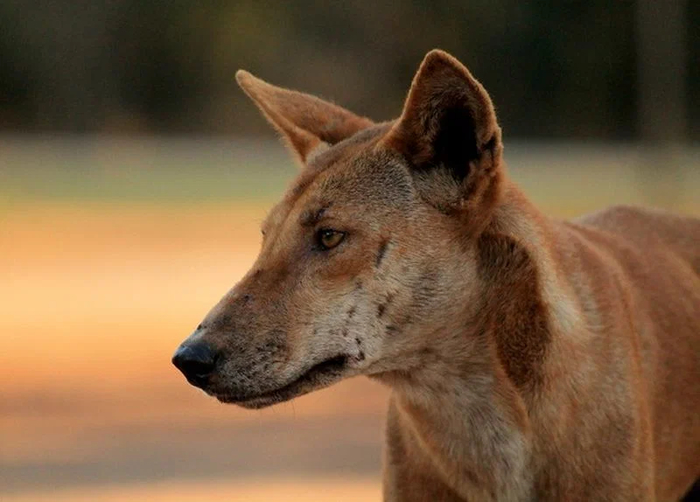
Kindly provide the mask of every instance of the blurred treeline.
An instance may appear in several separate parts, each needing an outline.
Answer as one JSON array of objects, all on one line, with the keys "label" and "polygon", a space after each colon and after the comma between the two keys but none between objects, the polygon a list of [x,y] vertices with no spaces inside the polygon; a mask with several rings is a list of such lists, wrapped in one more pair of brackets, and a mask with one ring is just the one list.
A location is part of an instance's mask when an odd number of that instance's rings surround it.
[{"label": "blurred treeline", "polygon": [[[673,85],[665,86],[665,72],[658,74],[660,94],[649,98],[640,92],[640,72],[651,68],[640,63],[640,24],[636,1],[617,0],[463,0],[386,2],[363,0],[326,1],[210,0],[1,0],[0,5],[0,131],[17,132],[200,133],[257,133],[265,127],[232,79],[236,69],[245,68],[271,82],[318,94],[380,121],[397,116],[412,76],[425,52],[435,46],[448,50],[465,62],[492,94],[507,135],[519,137],[637,139],[640,134],[640,98],[657,102],[657,113],[664,113],[665,98],[682,105],[668,110],[677,115],[670,122],[681,125],[679,141],[700,138],[700,1],[644,0],[651,7],[653,32],[646,46],[668,48],[683,65],[675,70]],[[673,3],[682,9],[680,37],[678,25],[665,24],[664,10]],[[666,34],[682,41],[664,45]]]}]

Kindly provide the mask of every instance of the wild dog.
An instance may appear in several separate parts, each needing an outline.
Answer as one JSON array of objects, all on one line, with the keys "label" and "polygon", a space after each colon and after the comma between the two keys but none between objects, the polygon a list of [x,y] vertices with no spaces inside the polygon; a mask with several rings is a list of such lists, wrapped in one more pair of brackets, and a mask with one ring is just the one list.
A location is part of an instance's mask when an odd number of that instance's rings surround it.
[{"label": "wild dog", "polygon": [[573,221],[557,221],[541,214],[506,175],[500,130],[489,94],[459,61],[438,49],[427,54],[414,79],[399,119],[379,124],[313,96],[272,86],[241,70],[236,80],[287,142],[303,169],[262,225],[262,251],[248,274],[226,294],[176,352],[173,361],[190,382],[221,401],[251,408],[270,406],[355,375],[368,375],[392,388],[386,432],[384,498],[389,501],[667,501],[680,500],[700,474],[700,220],[652,210],[616,207]]}]

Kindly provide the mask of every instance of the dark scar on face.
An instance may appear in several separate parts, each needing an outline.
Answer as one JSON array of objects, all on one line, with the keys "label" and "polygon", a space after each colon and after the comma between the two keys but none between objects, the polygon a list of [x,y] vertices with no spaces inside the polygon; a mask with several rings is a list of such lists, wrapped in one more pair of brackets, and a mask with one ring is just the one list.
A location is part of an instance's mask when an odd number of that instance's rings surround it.
[{"label": "dark scar on face", "polygon": [[379,267],[385,256],[388,246],[389,242],[388,239],[384,239],[381,243],[377,254],[375,264],[377,268]]},{"label": "dark scar on face", "polygon": [[377,315],[380,319],[381,318],[385,312],[386,308],[391,302],[393,298],[393,294],[388,294],[384,303],[378,305],[377,310]]}]

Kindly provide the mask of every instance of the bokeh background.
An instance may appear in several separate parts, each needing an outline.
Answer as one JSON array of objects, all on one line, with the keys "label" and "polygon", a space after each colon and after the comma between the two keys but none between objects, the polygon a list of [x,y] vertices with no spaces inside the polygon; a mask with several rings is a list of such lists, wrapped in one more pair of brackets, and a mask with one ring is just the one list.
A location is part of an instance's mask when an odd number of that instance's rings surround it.
[{"label": "bokeh background", "polygon": [[117,0],[3,0],[0,4],[0,497],[3,501],[380,500],[382,422],[387,390],[361,378],[257,413],[220,405],[188,385],[169,362],[173,350],[224,292],[247,270],[259,247],[259,223],[297,170],[278,140],[234,83],[233,72],[242,67],[272,82],[315,93],[380,121],[397,116],[412,76],[424,53],[437,46],[461,59],[492,93],[503,126],[509,171],[542,209],[557,217],[571,217],[616,202],[653,205],[700,216],[700,2],[676,0],[609,1],[499,0],[386,2]]}]

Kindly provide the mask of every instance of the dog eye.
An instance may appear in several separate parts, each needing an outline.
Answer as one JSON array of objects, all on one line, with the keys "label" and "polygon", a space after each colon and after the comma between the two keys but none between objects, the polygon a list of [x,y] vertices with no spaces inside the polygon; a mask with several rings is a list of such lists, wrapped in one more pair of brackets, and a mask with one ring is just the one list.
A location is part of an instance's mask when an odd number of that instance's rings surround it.
[{"label": "dog eye", "polygon": [[322,250],[328,250],[333,248],[337,246],[341,243],[345,236],[345,232],[338,231],[331,229],[322,229],[317,232],[316,236],[317,242],[319,246]]}]

